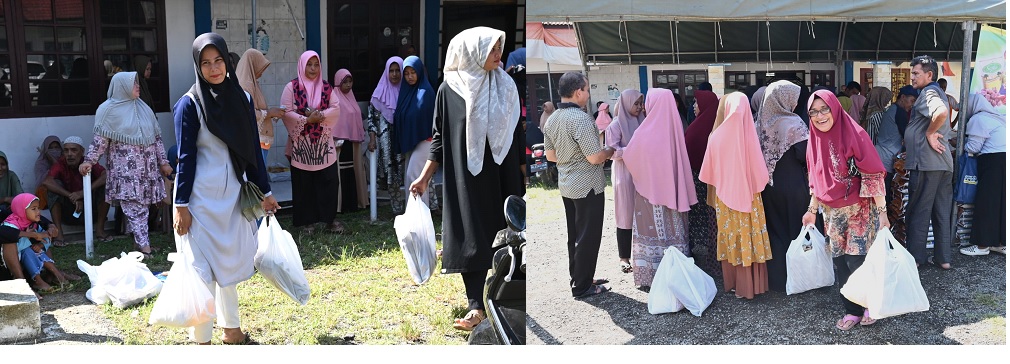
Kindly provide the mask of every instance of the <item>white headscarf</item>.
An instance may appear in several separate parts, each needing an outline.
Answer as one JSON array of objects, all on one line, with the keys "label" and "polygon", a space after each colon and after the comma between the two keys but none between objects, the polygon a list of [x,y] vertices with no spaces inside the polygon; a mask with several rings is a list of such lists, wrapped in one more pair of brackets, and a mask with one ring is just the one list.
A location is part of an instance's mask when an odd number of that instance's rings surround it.
[{"label": "white headscarf", "polygon": [[443,70],[445,83],[465,100],[466,110],[466,133],[467,167],[471,174],[476,175],[482,171],[485,143],[489,142],[495,163],[500,165],[511,147],[514,131],[520,115],[520,105],[517,88],[511,77],[503,70],[497,67],[490,71],[485,71],[483,67],[496,42],[505,43],[505,32],[496,29],[485,27],[475,27],[460,32],[450,42],[447,49],[446,63]]},{"label": "white headscarf", "polygon": [[[155,143],[156,137],[160,135],[160,130],[154,113],[150,107],[138,97],[134,97],[133,91],[137,76],[137,72],[120,72],[113,75],[107,95],[108,99],[100,105],[96,112],[94,130],[95,134],[124,143],[136,145],[150,145]],[[70,142],[69,138],[64,142]]]}]

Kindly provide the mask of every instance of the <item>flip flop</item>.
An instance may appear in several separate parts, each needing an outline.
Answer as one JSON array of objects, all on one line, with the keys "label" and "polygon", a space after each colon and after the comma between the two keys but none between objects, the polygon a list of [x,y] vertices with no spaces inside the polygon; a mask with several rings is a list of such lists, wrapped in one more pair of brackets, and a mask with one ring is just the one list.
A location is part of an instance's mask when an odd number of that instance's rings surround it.
[{"label": "flip flop", "polygon": [[608,292],[612,289],[601,285],[596,285],[594,284],[585,292],[579,295],[575,296],[576,299],[584,299],[596,295]]},{"label": "flip flop", "polygon": [[471,331],[482,322],[487,317],[483,314],[476,310],[471,310],[462,318],[458,318],[454,320],[453,328],[464,331]]},{"label": "flip flop", "polygon": [[633,268],[631,264],[629,263],[621,262],[620,267],[621,265],[621,271],[624,273],[631,273],[633,270]]},{"label": "flip flop", "polygon": [[248,334],[245,334],[245,338],[241,341],[236,343],[231,343],[227,342],[222,339],[222,343],[226,345],[259,345],[259,343],[251,338]]},{"label": "flip flop", "polygon": [[862,326],[866,326],[873,325],[877,320],[870,317],[868,312],[868,308],[867,310],[864,310],[864,313],[860,321],[860,325]]},{"label": "flip flop", "polygon": [[857,325],[860,321],[861,317],[855,315],[847,314],[835,324],[837,328],[843,331],[847,331],[851,329]]},{"label": "flip flop", "polygon": [[610,282],[608,279],[604,278],[598,278],[593,280],[593,284],[596,285],[600,285],[605,284]]},{"label": "flip flop", "polygon": [[64,241],[65,240],[59,239],[52,239],[52,244],[57,247],[65,247],[69,244]]},{"label": "flip flop", "polygon": [[945,268],[941,265],[945,263],[938,263],[935,262],[933,257],[929,257],[928,259],[928,263],[933,265],[940,269],[945,271],[953,269],[953,267],[950,263],[946,263],[949,266]]},{"label": "flip flop", "polygon": [[342,223],[338,221],[334,220],[329,226],[328,231],[335,234],[342,234],[344,231],[344,227]]},{"label": "flip flop", "polygon": [[95,236],[95,240],[99,242],[109,242],[113,240],[114,238],[110,235],[105,235],[101,236]]}]

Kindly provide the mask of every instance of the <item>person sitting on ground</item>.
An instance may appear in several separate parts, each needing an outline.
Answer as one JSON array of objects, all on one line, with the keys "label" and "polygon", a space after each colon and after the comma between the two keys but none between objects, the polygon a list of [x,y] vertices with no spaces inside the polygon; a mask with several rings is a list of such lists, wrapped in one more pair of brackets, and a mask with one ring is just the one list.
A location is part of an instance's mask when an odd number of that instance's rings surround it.
[{"label": "person sitting on ground", "polygon": [[19,178],[16,173],[15,173],[9,169],[9,161],[5,153],[0,150],[0,211],[10,211],[10,205],[15,196],[23,192],[23,189]]},{"label": "person sitting on ground", "polygon": [[[4,242],[4,261],[15,278],[21,278],[30,277],[29,282],[33,289],[41,293],[49,293],[54,291],[53,287],[43,279],[43,273],[47,272],[57,282],[62,286],[71,280],[75,281],[80,280],[79,276],[62,272],[56,267],[49,251],[51,237],[58,233],[58,229],[42,217],[38,198],[31,193],[22,193],[15,197],[12,203],[12,214],[5,219],[0,227],[0,242]],[[20,259],[12,260],[8,258],[11,245],[15,245]],[[20,277],[15,275],[22,272]]]},{"label": "person sitting on ground", "polygon": [[[65,138],[64,145],[64,157],[58,160],[52,167],[43,183],[48,190],[48,206],[59,234],[53,240],[53,245],[60,247],[65,246],[63,231],[63,222],[73,225],[84,225],[84,209],[83,181],[79,171],[79,167],[83,160],[84,152],[83,140],[75,135]],[[106,169],[97,163],[92,168],[91,178],[92,184],[93,205],[95,220],[95,236],[97,240],[104,242],[110,241],[111,237],[105,232],[105,225],[109,209],[109,205],[105,200]]]}]

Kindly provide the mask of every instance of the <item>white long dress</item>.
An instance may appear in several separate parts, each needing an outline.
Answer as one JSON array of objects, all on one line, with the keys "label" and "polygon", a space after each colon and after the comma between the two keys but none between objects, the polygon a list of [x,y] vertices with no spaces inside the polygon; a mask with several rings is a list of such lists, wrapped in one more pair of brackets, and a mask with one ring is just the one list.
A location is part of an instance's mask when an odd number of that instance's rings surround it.
[{"label": "white long dress", "polygon": [[[189,230],[190,240],[177,241],[178,248],[193,252],[194,266],[204,281],[209,283],[215,281],[222,287],[228,287],[248,279],[254,274],[253,261],[258,245],[256,238],[257,227],[255,222],[248,221],[242,216],[239,204],[241,185],[235,176],[227,145],[206,128],[202,113],[198,111],[200,126],[197,139],[197,162],[194,181],[188,207],[192,217],[192,223]],[[191,100],[190,106],[197,107],[197,103]]]}]

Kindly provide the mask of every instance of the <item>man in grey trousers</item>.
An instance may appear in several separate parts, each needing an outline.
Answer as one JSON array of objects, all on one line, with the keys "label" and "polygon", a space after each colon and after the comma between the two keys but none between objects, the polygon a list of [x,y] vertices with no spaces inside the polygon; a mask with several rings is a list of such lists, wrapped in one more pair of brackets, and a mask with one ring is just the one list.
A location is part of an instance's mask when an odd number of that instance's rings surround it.
[{"label": "man in grey trousers", "polygon": [[949,107],[946,95],[936,81],[938,72],[937,62],[929,56],[919,56],[912,60],[911,81],[914,88],[921,91],[915,103],[903,140],[907,151],[906,169],[910,171],[908,204],[906,212],[907,226],[907,244],[918,266],[927,261],[926,243],[930,221],[933,227],[934,253],[929,262],[945,270],[951,269],[952,210],[953,204],[953,157],[948,139],[951,134],[951,128],[947,120]]}]

